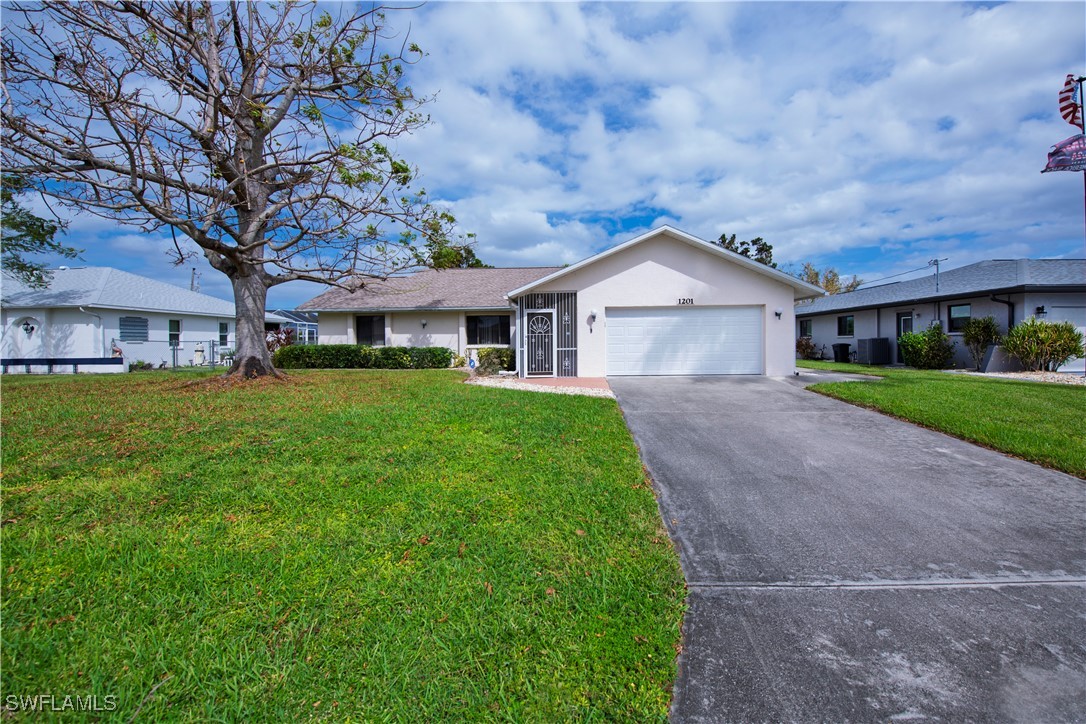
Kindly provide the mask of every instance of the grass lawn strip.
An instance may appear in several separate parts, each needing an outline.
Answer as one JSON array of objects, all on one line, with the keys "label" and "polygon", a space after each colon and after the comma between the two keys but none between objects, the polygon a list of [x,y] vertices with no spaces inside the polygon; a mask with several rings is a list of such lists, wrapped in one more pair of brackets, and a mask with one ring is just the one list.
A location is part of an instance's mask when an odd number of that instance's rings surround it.
[{"label": "grass lawn strip", "polygon": [[116,719],[128,719],[156,684],[139,717],[180,719],[363,718],[664,719],[667,713],[685,595],[683,581],[635,449],[614,401],[464,386],[458,372],[294,372],[289,381],[211,390],[160,372],[119,376],[6,377],[3,386],[2,694],[63,693],[117,697]]},{"label": "grass lawn strip", "polygon": [[876,382],[841,382],[815,384],[808,389],[848,402],[864,406],[1048,467],[1086,478],[1086,436],[1082,433],[1086,414],[1086,386],[1052,384],[926,371],[823,362],[802,361],[797,363],[801,367],[874,375],[884,378]]}]

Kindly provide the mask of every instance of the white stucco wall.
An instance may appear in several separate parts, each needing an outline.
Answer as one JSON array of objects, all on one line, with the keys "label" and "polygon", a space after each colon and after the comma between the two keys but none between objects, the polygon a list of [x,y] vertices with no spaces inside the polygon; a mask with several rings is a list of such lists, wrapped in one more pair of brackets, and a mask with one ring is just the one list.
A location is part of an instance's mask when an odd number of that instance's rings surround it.
[{"label": "white stucco wall", "polygon": [[[791,375],[795,369],[794,338],[794,289],[788,285],[670,237],[665,233],[589,264],[533,291],[577,291],[578,375],[587,377],[604,376],[606,371],[607,308],[676,308],[680,299],[692,299],[695,307],[749,305],[763,307],[765,374],[772,376]],[[597,311],[597,321],[591,326],[588,320],[592,309]],[[784,311],[779,321],[773,313],[778,308]]]},{"label": "white stucco wall", "polygon": [[[228,342],[231,347],[235,341],[235,324],[233,319],[180,314],[88,308],[86,313],[69,307],[48,309],[7,309],[0,311],[0,326],[3,330],[0,347],[3,358],[65,357],[95,358],[110,357],[113,343],[121,348],[126,364],[120,367],[80,368],[80,371],[127,371],[127,363],[142,360],[156,364],[165,361],[172,365],[173,354],[169,344],[169,319],[181,320],[180,345],[178,351],[178,364],[187,366],[194,357],[197,343],[204,343],[205,355],[211,354],[209,342],[219,343],[219,322],[226,322],[229,326]],[[120,341],[120,320],[122,316],[145,317],[148,321],[148,340],[144,342]],[[30,319],[37,330],[28,338],[21,327],[24,319]],[[56,368],[55,371],[71,371],[66,368]]]},{"label": "white stucco wall", "polygon": [[318,337],[318,344],[353,344],[355,335],[353,323],[354,315],[349,313],[325,312],[320,312],[319,316]]},{"label": "white stucco wall", "polygon": [[[386,344],[393,346],[418,347],[444,347],[452,350],[458,354],[462,354],[461,331],[463,312],[438,312],[395,312],[386,315],[386,329],[391,324],[391,335],[386,338]],[[422,327],[422,319],[427,321],[426,327]]]}]

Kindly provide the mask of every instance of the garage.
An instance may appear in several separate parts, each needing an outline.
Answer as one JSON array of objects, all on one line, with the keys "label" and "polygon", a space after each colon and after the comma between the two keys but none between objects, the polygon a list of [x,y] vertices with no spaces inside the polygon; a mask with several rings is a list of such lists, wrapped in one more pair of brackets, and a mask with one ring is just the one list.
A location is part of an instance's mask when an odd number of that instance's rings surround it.
[{"label": "garage", "polygon": [[796,301],[823,295],[823,290],[786,273],[665,225],[506,293],[517,310],[517,368],[522,376],[585,377],[651,375],[764,375],[772,377],[791,375],[795,369],[794,309]]},{"label": "garage", "polygon": [[691,375],[764,374],[763,306],[687,307],[678,306],[667,308],[608,308],[605,313],[606,345],[606,375],[611,376],[636,375]]},{"label": "garage", "polygon": [[[1055,322],[1067,321],[1072,323],[1080,333],[1086,336],[1086,307],[1082,306],[1062,305],[1057,304],[1049,306],[1046,321]],[[1059,371],[1067,373],[1081,373],[1086,372],[1086,359],[1077,358],[1060,367]]]}]

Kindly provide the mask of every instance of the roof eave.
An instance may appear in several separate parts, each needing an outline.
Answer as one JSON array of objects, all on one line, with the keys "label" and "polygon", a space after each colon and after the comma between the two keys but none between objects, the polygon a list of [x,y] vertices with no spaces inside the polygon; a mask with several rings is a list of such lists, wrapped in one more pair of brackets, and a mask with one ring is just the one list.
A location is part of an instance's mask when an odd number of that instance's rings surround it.
[{"label": "roof eave", "polygon": [[1030,292],[1075,293],[1086,292],[1086,284],[1080,285],[1019,285],[1012,287],[1004,287],[947,294],[924,296],[905,299],[853,305],[815,311],[800,311],[801,307],[796,308],[795,313],[796,317],[813,316],[842,312],[859,311],[882,308],[903,306],[911,304],[930,303],[992,295]]},{"label": "roof eave", "polygon": [[31,309],[35,308],[50,309],[77,309],[81,307],[89,309],[97,309],[117,311],[127,311],[147,313],[174,314],[221,318],[232,318],[236,316],[236,312],[232,310],[224,313],[185,310],[175,309],[149,308],[126,305],[114,305],[93,303],[75,304],[29,303],[10,303],[5,301],[4,307],[18,309]]},{"label": "roof eave", "polygon": [[389,307],[385,306],[369,307],[335,308],[307,308],[301,311],[320,313],[373,313],[382,312],[386,313],[403,312],[428,312],[485,311],[507,311],[507,305],[461,306],[439,307],[432,306],[420,307]]}]

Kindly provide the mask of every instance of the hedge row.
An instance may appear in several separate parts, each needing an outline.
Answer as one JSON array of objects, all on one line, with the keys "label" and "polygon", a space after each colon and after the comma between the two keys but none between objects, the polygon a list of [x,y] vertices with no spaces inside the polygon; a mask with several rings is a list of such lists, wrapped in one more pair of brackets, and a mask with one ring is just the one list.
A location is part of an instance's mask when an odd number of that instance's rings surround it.
[{"label": "hedge row", "polygon": [[375,347],[342,344],[338,345],[293,345],[280,348],[274,355],[273,362],[276,367],[283,369],[304,369],[308,368],[329,369],[355,368],[360,369],[432,369],[449,368],[453,355],[451,350],[441,347]]}]

